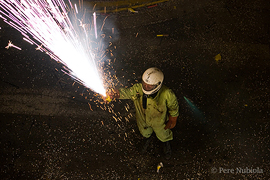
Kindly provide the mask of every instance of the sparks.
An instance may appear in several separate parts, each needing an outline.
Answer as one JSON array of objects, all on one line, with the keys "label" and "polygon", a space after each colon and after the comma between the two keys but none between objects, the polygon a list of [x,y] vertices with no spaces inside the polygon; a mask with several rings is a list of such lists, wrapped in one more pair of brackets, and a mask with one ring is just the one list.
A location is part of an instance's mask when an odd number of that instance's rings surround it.
[{"label": "sparks", "polygon": [[93,15],[94,28],[95,34],[96,40],[97,38],[97,32],[96,19],[96,12],[94,12]]},{"label": "sparks", "polygon": [[39,45],[36,49],[36,50],[40,50],[41,52],[42,45],[43,44]]},{"label": "sparks", "polygon": [[[75,10],[69,0],[69,6],[62,0],[49,0],[45,1],[35,0],[1,0],[0,3],[0,16],[4,21],[6,23],[13,27],[23,35],[25,41],[37,46],[36,50],[40,50],[48,54],[53,59],[62,63],[68,70],[67,74],[85,86],[102,95],[105,96],[106,92],[96,62],[95,55],[91,49],[91,44],[89,44],[88,33],[84,26],[81,27],[78,23],[76,15],[79,13],[75,3]],[[13,47],[22,50],[10,42],[6,48]],[[71,11],[67,13],[67,9],[71,9]],[[68,15],[72,16],[73,18],[69,17]],[[82,26],[84,23],[80,22]]]},{"label": "sparks", "polygon": [[14,45],[13,45],[11,41],[9,41],[8,45],[4,48],[9,49],[11,47],[13,47],[19,50],[20,50],[22,49],[18,47]]},{"label": "sparks", "polygon": [[32,46],[34,43],[28,39],[24,38],[22,39],[24,40],[31,44]]},{"label": "sparks", "polygon": [[78,11],[76,3],[75,5],[75,9],[77,14],[78,14]]}]

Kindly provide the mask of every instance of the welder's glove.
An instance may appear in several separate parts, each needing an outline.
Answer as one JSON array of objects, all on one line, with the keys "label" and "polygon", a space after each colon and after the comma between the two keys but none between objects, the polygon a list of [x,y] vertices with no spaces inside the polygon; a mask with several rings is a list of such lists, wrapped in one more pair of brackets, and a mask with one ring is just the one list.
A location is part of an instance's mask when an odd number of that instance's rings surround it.
[{"label": "welder's glove", "polygon": [[166,125],[164,129],[166,130],[167,129],[171,129],[175,127],[177,121],[177,117],[172,117],[170,114],[169,116],[169,120]]},{"label": "welder's glove", "polygon": [[120,94],[118,89],[110,89],[107,91],[107,95],[110,96],[110,97],[112,100],[117,99],[120,97]]}]

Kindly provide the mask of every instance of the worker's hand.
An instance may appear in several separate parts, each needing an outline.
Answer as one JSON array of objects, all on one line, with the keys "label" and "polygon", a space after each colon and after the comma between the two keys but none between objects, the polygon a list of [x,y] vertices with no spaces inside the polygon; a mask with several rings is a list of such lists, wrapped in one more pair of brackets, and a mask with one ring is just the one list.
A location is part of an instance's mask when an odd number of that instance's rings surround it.
[{"label": "worker's hand", "polygon": [[169,120],[166,125],[164,129],[166,130],[167,129],[171,129],[175,127],[176,126],[177,118],[178,117],[173,117],[169,115]]},{"label": "worker's hand", "polygon": [[120,94],[118,89],[108,89],[107,91],[107,95],[110,96],[110,97],[112,100],[117,99],[120,97]]}]

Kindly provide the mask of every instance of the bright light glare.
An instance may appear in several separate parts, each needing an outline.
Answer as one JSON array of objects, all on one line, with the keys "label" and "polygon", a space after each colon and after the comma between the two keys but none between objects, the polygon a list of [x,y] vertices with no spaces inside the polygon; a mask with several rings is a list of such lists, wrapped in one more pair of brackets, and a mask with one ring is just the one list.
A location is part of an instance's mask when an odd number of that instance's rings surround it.
[{"label": "bright light glare", "polygon": [[[64,0],[0,0],[0,7],[3,11],[0,10],[0,17],[8,24],[20,32],[24,37],[23,39],[32,44],[36,45],[40,51],[45,52],[52,58],[63,63],[68,68],[68,74],[87,87],[100,94],[105,96],[106,94],[95,60],[95,56],[90,47],[87,31],[77,23],[82,21],[76,17],[77,9],[74,10],[72,4],[70,8],[65,4]],[[72,14],[75,18],[75,23],[71,21],[66,10],[68,8],[76,12]]]}]

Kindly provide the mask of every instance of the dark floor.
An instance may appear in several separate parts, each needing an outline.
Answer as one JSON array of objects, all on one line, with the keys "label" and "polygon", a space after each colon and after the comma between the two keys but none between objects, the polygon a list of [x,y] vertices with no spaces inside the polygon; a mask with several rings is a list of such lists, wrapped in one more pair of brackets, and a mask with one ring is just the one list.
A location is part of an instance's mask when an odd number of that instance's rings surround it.
[{"label": "dark floor", "polygon": [[[172,142],[173,156],[170,160],[165,160],[162,151],[162,144],[155,138],[147,155],[141,155],[139,151],[142,144],[142,138],[136,126],[135,113],[132,102],[127,99],[106,104],[100,103],[100,98],[74,81],[57,69],[61,69],[61,64],[57,63],[47,55],[38,51],[22,39],[21,35],[15,30],[0,22],[0,48],[1,52],[0,71],[1,78],[0,99],[0,133],[0,169],[1,179],[139,179],[189,179],[270,179],[269,104],[270,35],[269,29],[270,2],[265,0],[247,1],[208,0],[190,1],[171,0],[151,8],[145,7],[135,9],[139,13],[123,12],[98,15],[98,22],[102,22],[108,14],[103,29],[105,46],[109,52],[102,68],[119,79],[113,82],[116,87],[129,86],[139,81],[144,70],[152,66],[161,68],[165,75],[165,83],[176,93],[180,106],[180,118],[174,130],[174,138]],[[14,48],[5,49],[9,39],[24,50],[21,51]],[[155,172],[160,161],[164,164],[159,173]],[[192,107],[185,101],[184,96],[193,103]],[[220,60],[214,59],[218,54],[222,55]],[[156,37],[161,34],[169,35],[162,37]]]}]

